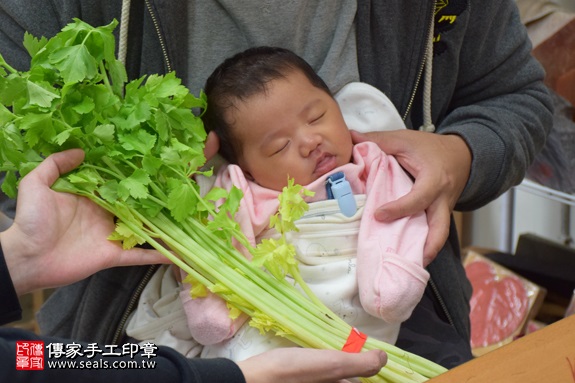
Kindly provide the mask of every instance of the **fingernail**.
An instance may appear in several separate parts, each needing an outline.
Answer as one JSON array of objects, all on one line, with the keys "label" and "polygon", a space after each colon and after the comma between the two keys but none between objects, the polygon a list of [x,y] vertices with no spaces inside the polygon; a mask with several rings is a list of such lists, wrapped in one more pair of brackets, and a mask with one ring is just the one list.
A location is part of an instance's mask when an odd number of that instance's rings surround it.
[{"label": "fingernail", "polygon": [[376,220],[381,221],[386,221],[388,217],[388,216],[385,210],[376,210],[376,212],[374,214]]},{"label": "fingernail", "polygon": [[380,363],[383,365],[387,364],[387,354],[383,351],[382,350],[379,354]]}]

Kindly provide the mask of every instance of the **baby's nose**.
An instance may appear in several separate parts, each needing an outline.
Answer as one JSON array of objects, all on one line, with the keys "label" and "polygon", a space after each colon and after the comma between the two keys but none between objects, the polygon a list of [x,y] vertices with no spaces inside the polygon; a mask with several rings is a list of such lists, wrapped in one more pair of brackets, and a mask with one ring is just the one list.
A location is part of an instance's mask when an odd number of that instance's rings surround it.
[{"label": "baby's nose", "polygon": [[301,148],[301,153],[304,157],[308,157],[310,155],[316,150],[318,150],[318,149],[321,144],[322,140],[320,136],[315,134],[311,134],[305,136],[302,141]]}]

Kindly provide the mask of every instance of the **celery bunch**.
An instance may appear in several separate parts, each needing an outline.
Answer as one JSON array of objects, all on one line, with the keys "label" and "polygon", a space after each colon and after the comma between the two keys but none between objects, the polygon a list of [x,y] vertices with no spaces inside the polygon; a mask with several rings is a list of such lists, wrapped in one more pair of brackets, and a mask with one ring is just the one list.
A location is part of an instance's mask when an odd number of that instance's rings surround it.
[{"label": "celery bunch", "polygon": [[[193,96],[174,74],[146,76],[128,83],[124,67],[116,58],[113,31],[118,22],[96,28],[76,19],[50,40],[25,34],[24,45],[32,57],[29,71],[19,71],[13,68],[0,55],[0,170],[7,173],[1,189],[11,197],[16,197],[18,181],[48,155],[69,148],[83,148],[87,158],[78,169],[60,178],[53,186],[55,190],[84,195],[119,218],[116,230],[109,238],[121,241],[126,248],[147,242],[188,273],[197,287],[193,294],[201,295],[203,287],[215,292],[236,309],[247,313],[251,318],[250,324],[264,331],[272,331],[304,347],[341,349],[352,328],[331,312],[309,292],[307,298],[283,278],[288,273],[308,292],[297,270],[293,248],[282,238],[278,241],[266,241],[252,250],[255,258],[251,263],[232,246],[232,237],[250,247],[233,218],[242,197],[241,191],[214,189],[202,198],[192,176],[196,174],[211,175],[210,171],[198,171],[205,162],[203,146],[206,136],[201,120],[191,110],[206,108],[206,95]],[[387,351],[390,362],[375,377],[362,379],[366,382],[420,382],[444,372],[444,368],[422,358],[373,339],[368,339],[363,350],[378,348]],[[282,195],[282,210],[271,220],[280,234],[294,229],[293,222],[307,209],[300,186],[290,184]],[[217,208],[215,203],[222,199],[226,201]]]}]

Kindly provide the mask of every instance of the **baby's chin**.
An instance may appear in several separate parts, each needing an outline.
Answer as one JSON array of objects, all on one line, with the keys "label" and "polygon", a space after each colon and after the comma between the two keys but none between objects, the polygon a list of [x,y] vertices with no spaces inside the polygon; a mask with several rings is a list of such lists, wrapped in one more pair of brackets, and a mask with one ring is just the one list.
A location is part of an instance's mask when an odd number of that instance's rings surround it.
[{"label": "baby's chin", "polygon": [[259,182],[256,180],[252,180],[260,186],[264,188],[280,192],[282,192],[284,187],[287,187],[290,179],[293,179],[293,184],[296,185],[306,186],[317,180],[320,176],[316,177],[314,176],[293,178],[293,177],[286,176],[285,181],[281,182]]},{"label": "baby's chin", "polygon": [[250,179],[262,187],[280,192],[287,186],[290,179],[293,179],[295,185],[300,185],[305,187],[313,183],[327,174],[332,172],[341,166],[345,165],[345,163],[338,163],[342,160],[333,155],[330,161],[326,161],[322,166],[317,166],[310,172],[306,172],[306,174],[301,170],[297,176],[292,176],[288,174],[285,178],[281,179],[276,178],[275,175],[269,175],[265,181],[260,177],[257,179]]}]

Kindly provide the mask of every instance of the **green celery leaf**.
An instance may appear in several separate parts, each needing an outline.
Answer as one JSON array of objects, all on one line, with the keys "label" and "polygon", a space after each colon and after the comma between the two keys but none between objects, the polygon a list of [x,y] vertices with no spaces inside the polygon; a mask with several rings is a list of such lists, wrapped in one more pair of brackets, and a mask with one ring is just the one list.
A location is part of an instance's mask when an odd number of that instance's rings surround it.
[{"label": "green celery leaf", "polygon": [[129,151],[135,151],[144,155],[150,153],[155,144],[157,137],[143,130],[138,130],[137,132],[129,134],[119,134],[119,139],[121,143],[123,148]]},{"label": "green celery leaf", "polygon": [[18,171],[18,176],[23,177],[36,168],[41,161],[40,160],[38,161],[31,161],[24,163],[20,164]]},{"label": "green celery leaf", "polygon": [[102,183],[102,179],[98,172],[95,170],[87,168],[81,168],[81,169],[73,173],[67,175],[66,177],[69,182],[79,189],[92,193],[95,191],[98,186]]},{"label": "green celery leaf", "polygon": [[254,265],[261,266],[263,265],[273,276],[281,280],[287,275],[291,267],[297,265],[296,256],[296,250],[294,246],[286,242],[285,237],[281,237],[278,241],[272,238],[268,239],[263,239],[252,252]]},{"label": "green celery leaf", "polygon": [[294,179],[288,179],[288,185],[284,187],[281,194],[279,195],[280,207],[277,213],[270,220],[270,227],[274,227],[279,233],[286,233],[290,231],[298,231],[298,230],[294,222],[303,216],[309,208],[308,204],[304,200],[304,196],[313,196],[315,193],[303,188],[303,186],[295,184]]},{"label": "green celery leaf", "polygon": [[124,66],[119,60],[107,61],[106,67],[108,70],[114,93],[119,96],[123,95],[124,85],[128,80],[127,74]]},{"label": "green celery leaf", "polygon": [[1,189],[8,197],[13,199],[16,198],[17,194],[17,180],[16,176],[13,171],[7,171],[5,174],[4,179],[1,185]]},{"label": "green celery leaf", "polygon": [[49,142],[56,133],[53,127],[53,122],[51,113],[38,114],[36,113],[31,113],[22,117],[19,125],[20,129],[26,131],[25,136],[25,141],[32,147],[36,146],[40,141]]},{"label": "green celery leaf", "polygon": [[250,320],[249,324],[253,327],[258,329],[262,335],[270,331],[274,332],[279,335],[280,334],[291,334],[292,332],[282,326],[276,321],[268,315],[260,311],[256,311]]},{"label": "green celery leaf", "polygon": [[113,142],[115,137],[114,132],[115,134],[115,126],[112,124],[103,124],[96,126],[96,127],[93,132],[94,135],[99,139],[101,143],[111,143]]},{"label": "green celery leaf", "polygon": [[0,90],[0,103],[6,106],[12,106],[15,100],[21,99],[26,97],[27,87],[27,80],[18,75],[12,74],[4,78]]},{"label": "green celery leaf", "polygon": [[26,49],[31,57],[35,56],[37,53],[39,51],[45,46],[48,41],[44,36],[39,39],[27,32],[25,32],[24,35],[24,39],[23,44]]},{"label": "green celery leaf", "polygon": [[213,218],[207,223],[207,228],[211,231],[218,237],[222,239],[226,243],[231,246],[232,242],[232,237],[236,234],[241,232],[240,230],[239,223],[235,222],[228,214],[226,211],[220,211],[211,217]]},{"label": "green celery leaf", "polygon": [[87,44],[90,45],[90,49],[97,59],[107,61],[108,63],[116,61],[115,52],[115,40],[113,32],[119,22],[115,19],[107,25],[92,28],[90,25],[86,24],[90,31],[90,35],[87,40]]},{"label": "green celery leaf", "polygon": [[93,100],[89,97],[82,97],[81,101],[72,106],[73,110],[80,114],[85,114],[89,113],[93,111],[95,107],[95,104]]},{"label": "green celery leaf", "polygon": [[0,126],[3,126],[12,121],[17,117],[7,108],[4,105],[0,104]]},{"label": "green celery leaf", "polygon": [[192,275],[188,274],[183,280],[184,283],[191,285],[190,293],[190,297],[194,298],[199,298],[206,297],[208,294],[208,289],[201,283],[195,278]]},{"label": "green celery leaf", "polygon": [[[207,202],[212,202],[208,204],[209,208],[213,210],[215,209],[215,203],[226,198],[228,196],[228,192],[224,189],[219,187],[214,187],[204,196],[204,200]],[[208,208],[202,205],[198,205],[198,210],[202,211],[207,209]]]},{"label": "green celery leaf", "polygon": [[118,188],[119,186],[118,181],[114,180],[107,181],[96,190],[104,200],[112,203],[118,200]]},{"label": "green celery leaf", "polygon": [[49,58],[51,63],[57,68],[59,69],[63,78],[66,83],[74,83],[82,81],[86,79],[93,79],[98,73],[96,60],[89,52],[85,45],[73,45],[75,46],[63,47],[51,53]]},{"label": "green celery leaf", "polygon": [[142,199],[137,202],[139,202],[139,206],[141,206],[150,217],[154,217],[163,210],[163,206],[161,205],[156,202],[149,199]]},{"label": "green celery leaf", "polygon": [[61,97],[53,87],[51,90],[43,88],[40,84],[38,84],[27,80],[28,104],[46,108],[50,108],[54,99],[57,99]]},{"label": "green celery leaf", "polygon": [[146,90],[157,98],[163,98],[172,97],[181,98],[189,94],[189,90],[185,86],[181,85],[181,79],[177,78],[174,72],[170,72],[163,76],[157,75],[150,75],[146,81],[145,86]]},{"label": "green celery leaf", "polygon": [[59,146],[63,146],[64,143],[76,132],[81,132],[80,128],[71,127],[65,129],[59,133],[54,137],[52,141]]},{"label": "green celery leaf", "polygon": [[27,146],[23,137],[21,129],[17,127],[14,123],[7,122],[2,125],[2,130],[0,130],[0,136],[1,138],[0,143],[2,150],[0,153],[4,153],[11,150],[23,152]]},{"label": "green celery leaf", "polygon": [[195,191],[190,183],[181,183],[176,185],[171,185],[171,189],[168,196],[168,208],[171,214],[177,222],[182,222],[191,215],[195,213],[197,202],[198,204],[197,192]]},{"label": "green celery leaf", "polygon": [[158,158],[150,154],[145,154],[142,160],[142,167],[146,172],[152,176],[153,176],[157,175],[158,171],[162,166],[163,165],[162,161]]},{"label": "green celery leaf", "polygon": [[147,241],[133,232],[125,223],[120,222],[116,225],[116,229],[108,238],[109,240],[116,241],[122,241],[122,245],[123,249],[130,249],[139,244],[141,245]]},{"label": "green celery leaf", "polygon": [[126,201],[130,196],[136,199],[147,198],[149,194],[148,191],[148,186],[151,181],[150,177],[144,170],[140,169],[136,169],[130,176],[120,181],[118,191],[119,196]]}]

